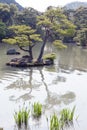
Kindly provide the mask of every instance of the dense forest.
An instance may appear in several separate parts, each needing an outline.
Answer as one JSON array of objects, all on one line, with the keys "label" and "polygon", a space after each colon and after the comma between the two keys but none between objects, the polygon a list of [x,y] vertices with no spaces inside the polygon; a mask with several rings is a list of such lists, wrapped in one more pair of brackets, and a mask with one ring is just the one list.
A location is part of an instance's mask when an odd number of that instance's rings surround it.
[{"label": "dense forest", "polygon": [[[51,6],[47,8],[46,12],[42,13],[34,9],[29,7],[30,8],[25,8],[20,11],[20,9],[16,6],[18,5],[12,4],[8,4],[0,3],[0,40],[2,40],[4,38],[11,37],[13,34],[12,30],[9,30],[9,26],[16,25],[24,25],[29,26],[33,29],[36,29],[36,32],[41,35],[42,39],[43,37],[43,31],[39,25],[38,27],[38,15],[39,17],[46,14],[49,10],[54,11],[55,9],[57,10],[61,10],[60,12],[62,16],[64,15],[69,22],[75,26],[74,31],[71,24],[71,28],[67,28],[69,27],[65,24],[64,23],[64,19],[60,18],[61,20],[58,19],[58,23],[60,20],[62,25],[59,24],[60,27],[61,25],[61,29],[59,29],[62,34],[62,37],[58,31],[55,35],[57,40],[62,40],[62,41],[67,43],[68,42],[75,42],[75,41],[79,43],[84,46],[86,45],[87,41],[87,11],[87,7],[81,7],[75,10],[63,8],[62,9],[60,8],[59,7],[54,9],[55,8]],[[45,24],[47,21],[48,20],[44,20]],[[50,36],[49,40],[52,40]],[[52,16],[51,16],[49,17],[54,17]],[[58,15],[60,15],[59,13]],[[64,32],[65,31],[67,32]]]}]

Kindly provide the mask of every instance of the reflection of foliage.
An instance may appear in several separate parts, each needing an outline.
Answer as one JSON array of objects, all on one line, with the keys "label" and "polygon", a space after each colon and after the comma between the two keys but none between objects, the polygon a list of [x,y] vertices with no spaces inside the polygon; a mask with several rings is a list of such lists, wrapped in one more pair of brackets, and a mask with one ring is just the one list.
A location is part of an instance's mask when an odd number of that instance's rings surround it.
[{"label": "reflection of foliage", "polygon": [[47,106],[45,107],[48,109],[53,107],[53,105],[58,105],[62,103],[67,104],[68,104],[72,103],[75,99],[75,94],[72,92],[68,92],[64,94],[60,95],[58,95],[55,93],[50,92],[48,89],[47,87],[47,89],[48,97],[45,102],[46,102]]},{"label": "reflection of foliage", "polygon": [[30,95],[31,91],[26,93],[25,94],[20,96],[17,98],[13,95],[9,97],[11,98],[8,98],[12,101],[18,101],[22,99],[22,100],[27,101],[31,100],[31,99],[34,97]]},{"label": "reflection of foliage", "polygon": [[53,82],[55,84],[57,84],[59,82],[65,82],[66,80],[66,78],[61,76],[57,76]]},{"label": "reflection of foliage", "polygon": [[[10,82],[10,85],[6,87],[6,91],[10,89],[11,91],[15,91],[20,94],[19,95],[15,93],[15,94],[9,96],[10,100],[13,101],[17,101],[21,100],[21,99],[25,101],[30,100],[31,100],[36,96],[37,92],[36,90],[40,90],[41,92],[42,88],[43,85],[43,90],[44,88],[47,94],[46,100],[44,101],[46,105],[44,105],[48,108],[46,109],[53,107],[53,105],[57,105],[62,103],[63,102],[65,104],[69,104],[75,100],[75,94],[72,92],[68,92],[64,94],[60,95],[56,94],[58,93],[56,91],[55,93],[50,91],[49,88],[49,87],[53,89],[51,90],[53,90],[56,84],[57,87],[58,82],[65,82],[65,77],[59,76],[58,75],[58,74],[53,72],[53,73],[48,72],[50,71],[44,71],[42,67],[40,68],[39,68],[35,70],[32,69],[23,73],[24,72],[19,73],[21,74],[21,76],[19,75],[20,78],[18,80],[18,76],[17,79],[18,83],[21,83],[21,79],[23,83],[26,83],[22,86],[20,86],[16,84],[16,81],[11,84]],[[51,74],[52,77],[52,81],[51,79],[49,83],[46,79],[47,75],[48,75],[49,79]],[[20,89],[22,92],[24,93],[20,93]],[[33,95],[33,92],[35,92],[35,95]],[[15,78],[15,75],[11,75],[14,76]],[[17,72],[16,75],[17,77]],[[36,80],[35,78],[36,76]],[[53,69],[53,66],[52,67]],[[11,81],[12,83],[12,80]]]}]

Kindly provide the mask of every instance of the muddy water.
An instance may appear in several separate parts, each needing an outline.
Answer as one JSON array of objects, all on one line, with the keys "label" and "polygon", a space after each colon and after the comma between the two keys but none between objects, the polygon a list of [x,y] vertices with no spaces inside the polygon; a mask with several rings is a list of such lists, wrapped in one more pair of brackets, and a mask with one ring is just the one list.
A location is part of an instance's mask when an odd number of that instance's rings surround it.
[{"label": "muddy water", "polygon": [[[78,120],[74,122],[74,126],[68,129],[71,130],[87,130],[87,120],[86,122],[87,116],[87,49],[83,50],[82,48],[74,46],[70,46],[65,50],[60,51],[55,49],[57,58],[56,57],[55,64],[52,66],[36,68],[19,68],[9,67],[4,64],[14,57],[21,57],[19,56],[7,56],[6,54],[6,50],[10,47],[5,45],[0,45],[0,127],[2,127],[6,130],[17,130],[14,120],[13,115],[14,115],[14,111],[19,109],[19,106],[22,106],[25,101],[26,106],[29,106],[29,102],[31,104],[36,101],[38,101],[43,104],[43,112],[42,116],[40,120],[33,120],[31,117],[29,120],[29,129],[32,130],[48,130],[48,126],[46,120],[46,116],[49,118],[54,112],[58,114],[62,108],[73,108],[73,106],[76,106],[75,116],[77,117],[78,115]],[[48,45],[46,49],[45,47],[45,52],[48,52],[53,51]],[[21,52],[21,55],[23,55],[23,52]],[[37,54],[38,51],[34,52]]]}]

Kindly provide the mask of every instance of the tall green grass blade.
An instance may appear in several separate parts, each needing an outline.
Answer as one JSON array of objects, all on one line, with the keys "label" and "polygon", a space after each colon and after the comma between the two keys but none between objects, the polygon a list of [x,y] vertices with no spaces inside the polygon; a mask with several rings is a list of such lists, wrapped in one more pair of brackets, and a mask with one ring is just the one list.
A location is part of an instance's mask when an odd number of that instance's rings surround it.
[{"label": "tall green grass blade", "polygon": [[42,113],[42,104],[41,104],[38,102],[34,102],[33,107],[33,116],[36,117],[40,117]]}]

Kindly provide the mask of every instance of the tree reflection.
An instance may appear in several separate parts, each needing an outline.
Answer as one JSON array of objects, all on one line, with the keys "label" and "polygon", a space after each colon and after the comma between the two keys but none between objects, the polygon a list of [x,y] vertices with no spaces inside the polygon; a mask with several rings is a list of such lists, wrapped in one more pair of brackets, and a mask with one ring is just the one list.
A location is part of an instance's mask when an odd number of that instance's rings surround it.
[{"label": "tree reflection", "polygon": [[[20,94],[16,96],[14,95],[12,95],[8,98],[12,101],[18,101],[22,99],[24,101],[28,101],[32,99],[36,98],[37,94],[36,88],[37,89],[40,91],[42,91],[41,87],[42,88],[44,85],[45,89],[47,95],[44,100],[45,105],[46,109],[50,109],[51,108],[55,105],[61,104],[63,102],[65,104],[69,104],[75,100],[75,94],[72,92],[65,92],[67,93],[60,95],[62,94],[57,94],[57,92],[53,92],[49,90],[50,85],[52,89],[54,89],[54,85],[58,85],[59,82],[64,82],[66,81],[65,77],[61,76],[59,76],[57,72],[55,76],[54,75],[55,72],[52,73],[52,79],[50,79],[51,77],[50,73],[48,70],[45,74],[44,71],[45,72],[43,67],[39,67],[41,68],[35,68],[37,69],[31,68],[28,70],[26,68],[25,74],[24,72],[22,76],[20,77],[22,78],[16,79],[18,80],[14,82],[6,88],[6,90],[10,90],[9,89],[17,91],[18,90],[20,90]],[[46,74],[48,74],[48,78],[50,81],[51,82],[47,82],[46,79],[47,75]],[[25,80],[27,77],[27,81]],[[53,84],[53,88],[52,86]],[[22,90],[22,94],[21,92]],[[34,92],[36,93],[33,93]],[[34,94],[36,95],[33,95]]]},{"label": "tree reflection", "polygon": [[[45,108],[48,109],[52,108],[54,105],[58,105],[62,103],[63,101],[64,104],[68,104],[72,103],[75,99],[76,96],[75,95],[73,92],[66,92],[66,93],[62,95],[58,95],[57,93],[50,92],[48,88],[48,84],[46,82],[44,77],[45,77],[42,71],[42,69],[39,69],[42,81],[42,82],[44,85],[47,93],[47,97],[45,101]],[[59,77],[59,79],[58,81],[62,81],[60,79],[64,79],[64,77]]]}]

